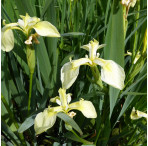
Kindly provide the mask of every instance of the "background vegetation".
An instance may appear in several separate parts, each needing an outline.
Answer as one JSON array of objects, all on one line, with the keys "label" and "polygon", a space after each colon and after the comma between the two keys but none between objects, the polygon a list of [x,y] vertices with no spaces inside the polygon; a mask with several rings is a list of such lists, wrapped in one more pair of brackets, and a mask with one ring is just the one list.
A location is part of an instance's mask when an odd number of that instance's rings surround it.
[{"label": "background vegetation", "polygon": [[[125,34],[124,26],[123,7],[118,0],[61,0],[2,0],[2,20],[5,19],[6,23],[17,22],[19,15],[25,15],[26,11],[30,16],[35,16],[48,21],[55,25],[62,36],[61,38],[47,38],[39,37],[40,44],[35,46],[36,54],[36,67],[33,79],[33,88],[31,106],[31,114],[27,116],[27,110],[29,83],[29,70],[27,63],[25,51],[24,35],[17,31],[13,31],[15,36],[15,45],[14,50],[8,53],[1,51],[1,82],[2,102],[1,106],[2,112],[2,145],[52,145],[56,146],[63,145],[71,146],[81,145],[80,141],[70,132],[65,129],[63,121],[59,118],[54,126],[46,132],[36,137],[33,125],[35,115],[49,105],[49,99],[58,95],[58,90],[61,86],[60,75],[60,70],[63,64],[69,61],[69,57],[73,57],[73,59],[84,57],[87,52],[79,47],[84,45],[94,38],[101,44],[107,44],[105,48],[101,49],[101,58],[110,59],[115,61],[123,67],[126,73],[125,88],[121,91],[104,84],[109,90],[105,92],[99,90],[98,86],[89,81],[92,76],[90,68],[86,66],[81,66],[78,78],[71,88],[66,93],[73,93],[72,101],[76,101],[81,98],[92,101],[97,111],[97,119],[86,119],[79,111],[74,119],[84,133],[81,137],[89,141],[93,141],[97,146],[114,145],[146,145],[146,120],[142,118],[138,120],[130,120],[130,114],[133,107],[143,112],[147,112],[147,84],[146,80],[147,76],[147,64],[146,60],[147,34],[147,5],[146,0],[138,0],[134,8],[130,8],[127,19],[128,23],[126,35]],[[141,55],[138,61],[134,65],[134,59],[139,50]],[[132,56],[127,56],[127,50],[132,52]]]}]

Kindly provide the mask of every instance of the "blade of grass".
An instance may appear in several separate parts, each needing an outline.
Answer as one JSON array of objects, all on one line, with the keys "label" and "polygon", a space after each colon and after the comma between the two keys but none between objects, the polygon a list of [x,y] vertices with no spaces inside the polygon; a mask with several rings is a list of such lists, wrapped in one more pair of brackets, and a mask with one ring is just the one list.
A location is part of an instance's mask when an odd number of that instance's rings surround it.
[{"label": "blade of grass", "polygon": [[[113,60],[117,63],[123,67],[124,67],[124,35],[123,18],[123,12],[121,4],[116,0],[113,1],[113,6],[112,11],[110,17],[109,24],[106,37],[106,42],[105,40],[106,47],[104,49],[104,55],[105,59],[109,59]],[[110,105],[110,118],[112,114],[112,112],[113,110],[117,99],[119,94],[119,90],[112,87],[109,87],[109,91]]]},{"label": "blade of grass", "polygon": [[16,0],[15,1],[16,5],[21,15],[26,15],[27,12],[30,16],[34,16],[35,14],[35,10],[33,6],[34,5],[36,4],[32,3],[33,1],[32,2],[29,0],[30,1],[22,0],[24,1]]},{"label": "blade of grass", "polygon": [[40,44],[37,45],[36,51],[36,55],[39,61],[39,66],[41,73],[43,81],[45,85],[48,83],[49,77],[51,70],[51,65],[49,59],[49,58],[45,44],[42,37],[41,39],[40,37],[39,42],[40,40]]},{"label": "blade of grass", "polygon": [[74,120],[64,113],[61,113],[61,112],[56,115],[63,120],[68,124],[72,126],[75,130],[79,132],[81,136],[83,134],[82,130],[80,128]]},{"label": "blade of grass", "polygon": [[125,41],[125,45],[126,45],[128,41],[131,37],[133,35],[134,35],[137,30],[141,27],[142,27],[143,24],[146,23],[147,18],[144,18],[138,25],[127,37]]},{"label": "blade of grass", "polygon": [[[16,128],[18,129],[19,127],[18,123],[17,123],[11,110],[9,107],[9,106],[3,95],[1,95],[1,99],[7,110],[9,114],[9,115],[13,122]],[[26,144],[23,134],[18,134],[23,145],[27,145]]]},{"label": "blade of grass", "polygon": [[14,145],[19,146],[20,146],[21,143],[17,137],[10,129],[8,125],[2,120],[1,123],[2,132],[6,133],[4,134],[8,136]]}]

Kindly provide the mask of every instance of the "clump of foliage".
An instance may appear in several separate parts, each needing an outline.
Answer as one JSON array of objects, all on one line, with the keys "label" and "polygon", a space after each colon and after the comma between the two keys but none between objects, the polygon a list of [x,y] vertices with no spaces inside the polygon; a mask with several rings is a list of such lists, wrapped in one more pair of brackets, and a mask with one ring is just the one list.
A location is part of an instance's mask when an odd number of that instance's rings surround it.
[{"label": "clump of foliage", "polygon": [[[147,139],[146,121],[147,103],[147,41],[147,5],[146,0],[128,0],[130,1],[106,0],[102,1],[96,0],[33,0],[29,1],[25,0],[2,0],[2,36],[5,32],[5,37],[2,37],[1,66],[1,98],[2,135],[1,137],[2,145],[51,145],[56,146],[65,145],[69,146],[76,145],[94,145],[98,146],[113,145],[146,145]],[[105,44],[100,47],[99,51],[95,50],[95,60],[91,55],[91,49],[101,44]],[[19,17],[21,16],[22,20],[29,19],[28,26],[22,28],[22,22]],[[8,24],[18,22],[20,22],[11,26]],[[106,66],[107,62],[110,65]]]}]

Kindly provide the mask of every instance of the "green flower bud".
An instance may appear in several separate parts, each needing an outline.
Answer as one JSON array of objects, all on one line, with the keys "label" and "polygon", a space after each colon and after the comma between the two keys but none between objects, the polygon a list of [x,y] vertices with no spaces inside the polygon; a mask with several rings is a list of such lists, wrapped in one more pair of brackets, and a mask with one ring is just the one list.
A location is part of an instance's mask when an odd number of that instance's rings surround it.
[{"label": "green flower bud", "polygon": [[35,50],[32,45],[25,45],[27,46],[26,51],[27,61],[31,75],[32,74],[34,73],[35,65]]}]

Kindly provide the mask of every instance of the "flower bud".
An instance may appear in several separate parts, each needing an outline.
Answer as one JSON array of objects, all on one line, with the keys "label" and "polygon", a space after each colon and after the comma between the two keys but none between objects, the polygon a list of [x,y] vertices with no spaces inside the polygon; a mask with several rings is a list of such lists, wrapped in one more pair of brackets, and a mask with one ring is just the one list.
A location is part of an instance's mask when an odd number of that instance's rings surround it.
[{"label": "flower bud", "polygon": [[31,75],[32,74],[34,73],[35,65],[35,51],[32,45],[25,45],[27,46],[26,51],[27,61]]}]

